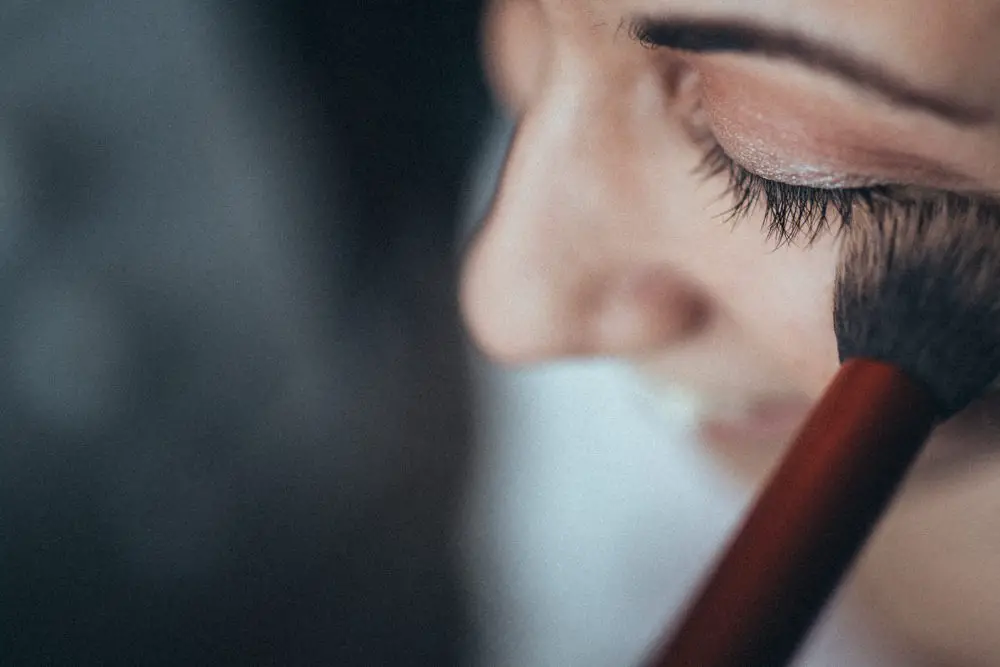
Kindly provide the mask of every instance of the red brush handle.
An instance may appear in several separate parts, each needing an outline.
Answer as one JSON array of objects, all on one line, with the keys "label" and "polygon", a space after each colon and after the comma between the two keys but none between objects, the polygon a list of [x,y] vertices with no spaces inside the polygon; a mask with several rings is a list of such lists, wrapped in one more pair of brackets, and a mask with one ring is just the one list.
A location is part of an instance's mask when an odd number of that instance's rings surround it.
[{"label": "red brush handle", "polygon": [[671,640],[650,664],[654,667],[780,667],[789,661],[856,556],[933,427],[939,410],[929,392],[892,365],[870,360],[859,359],[846,361],[805,423],[784,460],[758,498],[746,520]]}]

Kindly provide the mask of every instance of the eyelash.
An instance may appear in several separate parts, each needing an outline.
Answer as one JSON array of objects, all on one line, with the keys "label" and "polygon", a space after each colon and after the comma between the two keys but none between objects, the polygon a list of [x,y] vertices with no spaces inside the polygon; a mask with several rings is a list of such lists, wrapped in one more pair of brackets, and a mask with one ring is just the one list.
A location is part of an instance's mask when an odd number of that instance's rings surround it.
[{"label": "eyelash", "polygon": [[705,154],[696,171],[705,181],[723,175],[729,180],[724,195],[733,199],[734,203],[725,215],[728,222],[735,223],[751,214],[760,204],[765,208],[762,228],[768,239],[780,247],[804,238],[808,246],[836,224],[835,233],[839,233],[850,226],[857,207],[871,211],[877,201],[882,202],[891,198],[889,192],[890,186],[876,186],[856,188],[824,189],[783,183],[767,179],[749,171],[734,161],[715,140],[705,146]]}]

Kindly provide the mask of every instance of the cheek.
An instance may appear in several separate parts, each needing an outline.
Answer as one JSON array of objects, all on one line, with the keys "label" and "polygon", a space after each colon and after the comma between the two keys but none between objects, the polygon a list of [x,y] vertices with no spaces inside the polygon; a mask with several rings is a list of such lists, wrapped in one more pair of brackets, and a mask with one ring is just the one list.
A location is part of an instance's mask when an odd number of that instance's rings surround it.
[{"label": "cheek", "polygon": [[755,330],[762,339],[761,343],[770,345],[789,374],[802,389],[814,397],[819,395],[839,366],[835,334],[833,330],[832,307],[836,260],[836,254],[832,247],[813,247],[807,250],[792,248],[777,251],[771,258],[771,267],[765,275],[768,280],[759,293],[769,300],[770,307],[757,308]]},{"label": "cheek", "polygon": [[808,248],[787,246],[776,249],[761,231],[759,219],[742,222],[732,231],[725,225],[715,225],[714,238],[703,240],[702,248],[716,248],[713,266],[705,269],[703,275],[751,344],[772,359],[788,380],[807,395],[818,396],[839,366],[832,316],[833,289],[837,259],[837,242],[833,239],[821,239]]},{"label": "cheek", "polygon": [[976,462],[967,472],[924,486],[912,482],[899,499],[867,549],[858,571],[859,590],[893,630],[924,649],[949,657],[949,664],[1000,665],[1000,636],[997,632],[997,619],[1000,615],[1000,570],[997,566],[997,555],[1000,551],[1000,458],[993,456]]}]

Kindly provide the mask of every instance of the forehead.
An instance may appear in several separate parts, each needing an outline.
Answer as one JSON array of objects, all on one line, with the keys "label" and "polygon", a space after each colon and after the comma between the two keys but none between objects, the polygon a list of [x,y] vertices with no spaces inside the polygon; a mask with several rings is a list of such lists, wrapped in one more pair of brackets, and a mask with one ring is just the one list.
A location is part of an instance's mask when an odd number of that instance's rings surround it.
[{"label": "forehead", "polygon": [[1000,99],[1000,0],[532,0],[540,3],[551,25],[558,33],[592,40],[600,38],[600,33],[619,34],[621,26],[640,16],[677,16],[712,19],[719,18],[745,20],[780,29],[792,29],[856,51],[860,56],[883,63],[895,71],[912,74],[912,79],[982,104],[998,105]]}]

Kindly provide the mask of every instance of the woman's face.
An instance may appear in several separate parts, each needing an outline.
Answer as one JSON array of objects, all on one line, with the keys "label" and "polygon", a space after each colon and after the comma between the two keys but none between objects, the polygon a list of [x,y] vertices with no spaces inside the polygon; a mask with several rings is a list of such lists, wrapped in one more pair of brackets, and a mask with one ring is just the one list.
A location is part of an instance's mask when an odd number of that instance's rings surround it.
[{"label": "woman's face", "polygon": [[[704,441],[736,470],[755,482],[768,470],[808,407],[838,366],[831,311],[839,219],[830,204],[829,228],[810,240],[817,221],[814,213],[840,189],[888,183],[967,192],[1000,192],[1000,0],[739,0],[496,0],[487,12],[485,46],[490,80],[519,122],[494,206],[467,256],[462,285],[462,304],[471,333],[486,352],[503,361],[525,363],[570,356],[620,357],[634,363],[653,386],[687,391],[700,404]],[[899,633],[929,653],[963,664],[1000,664],[1000,469],[997,406],[986,400],[941,429],[889,518],[866,552],[856,579],[868,601]],[[791,211],[767,213],[762,203],[743,207],[731,223],[726,214],[747,191],[732,191],[730,174],[748,178],[752,188],[777,187],[759,179],[785,183]],[[765,228],[786,236],[804,224],[808,234],[781,244]]]}]

